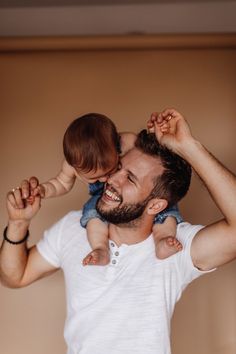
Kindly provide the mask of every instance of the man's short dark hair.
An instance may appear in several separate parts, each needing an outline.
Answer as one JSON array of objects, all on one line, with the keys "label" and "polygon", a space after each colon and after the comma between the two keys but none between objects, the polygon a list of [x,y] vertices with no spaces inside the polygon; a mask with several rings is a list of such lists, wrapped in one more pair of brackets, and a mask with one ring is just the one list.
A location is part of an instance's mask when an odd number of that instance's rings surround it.
[{"label": "man's short dark hair", "polygon": [[162,165],[165,169],[162,175],[157,177],[154,182],[154,187],[152,191],[152,198],[160,198],[164,199],[168,201],[168,206],[171,206],[175,204],[185,196],[189,188],[191,179],[191,166],[182,158],[178,155],[158,143],[155,134],[149,133],[145,130],[142,130],[138,135],[135,144],[136,148],[137,148],[144,153],[153,157],[156,157],[161,160]]}]

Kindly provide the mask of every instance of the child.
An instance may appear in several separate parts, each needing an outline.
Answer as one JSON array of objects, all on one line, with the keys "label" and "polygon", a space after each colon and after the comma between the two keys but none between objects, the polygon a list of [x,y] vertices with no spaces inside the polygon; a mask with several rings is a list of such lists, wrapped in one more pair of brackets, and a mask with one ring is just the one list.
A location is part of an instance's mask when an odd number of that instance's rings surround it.
[{"label": "child", "polygon": [[[38,186],[33,195],[40,194],[42,198],[56,197],[68,193],[72,188],[75,182],[76,178],[89,184],[89,190],[92,197],[85,205],[83,209],[83,215],[81,219],[81,225],[87,228],[87,235],[92,251],[83,259],[83,264],[105,265],[109,263],[108,227],[96,211],[96,203],[103,190],[103,185],[112,173],[116,171],[120,155],[124,155],[127,151],[133,147],[136,137],[135,133],[122,133],[118,134],[115,125],[110,119],[103,115],[95,113],[90,113],[76,119],[70,124],[65,133],[63,141],[63,147],[65,159],[62,165],[61,170],[57,176]],[[182,221],[176,206],[163,212],[157,215],[153,230],[157,257],[162,258],[166,258],[183,248],[180,243],[175,237],[176,231],[176,222]]]}]

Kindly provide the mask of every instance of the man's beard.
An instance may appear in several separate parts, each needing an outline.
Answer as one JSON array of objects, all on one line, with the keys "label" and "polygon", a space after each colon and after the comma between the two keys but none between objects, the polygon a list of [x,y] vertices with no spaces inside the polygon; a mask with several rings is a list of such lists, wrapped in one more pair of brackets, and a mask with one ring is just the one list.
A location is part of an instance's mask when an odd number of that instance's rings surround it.
[{"label": "man's beard", "polygon": [[[113,209],[108,210],[104,210],[102,204],[103,203],[101,199],[101,197],[97,202],[96,209],[103,218],[110,223],[117,225],[118,224],[125,224],[125,225],[129,224],[133,226],[139,220],[143,213],[150,199],[150,194],[146,199],[141,202],[134,204],[123,204],[122,206],[118,206]],[[134,223],[131,222],[134,221]]]}]

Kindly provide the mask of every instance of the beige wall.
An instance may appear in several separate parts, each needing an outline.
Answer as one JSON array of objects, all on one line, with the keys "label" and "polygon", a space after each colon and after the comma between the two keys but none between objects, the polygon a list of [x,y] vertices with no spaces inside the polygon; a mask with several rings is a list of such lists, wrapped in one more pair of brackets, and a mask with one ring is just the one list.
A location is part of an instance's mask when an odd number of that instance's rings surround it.
[{"label": "beige wall", "polygon": [[[148,50],[30,52],[0,53],[1,101],[0,109],[1,115],[0,145],[1,153],[1,229],[5,226],[7,219],[4,202],[6,191],[17,185],[22,178],[35,175],[42,181],[50,177],[58,171],[62,158],[61,140],[65,129],[70,121],[81,114],[93,111],[103,113],[111,117],[119,129],[137,131],[143,127],[151,112],[170,106],[175,107],[186,115],[196,136],[220,159],[236,173],[235,151],[236,147],[236,107],[235,103],[236,81],[236,53],[235,49],[209,50]],[[232,262],[219,270],[196,281],[188,288],[177,306],[172,327],[173,354],[236,354],[236,263]],[[65,315],[65,305],[64,286],[62,274],[58,273],[27,288],[18,290],[7,289],[0,286],[0,352],[4,354],[61,354],[65,353],[65,345],[63,341],[63,326]],[[31,245],[40,238],[43,230],[71,209],[81,208],[87,197],[86,187],[78,183],[70,194],[59,199],[44,201],[40,213],[33,222],[31,228]],[[221,216],[199,180],[194,177],[190,192],[180,206],[185,219],[195,223],[209,223]]]}]

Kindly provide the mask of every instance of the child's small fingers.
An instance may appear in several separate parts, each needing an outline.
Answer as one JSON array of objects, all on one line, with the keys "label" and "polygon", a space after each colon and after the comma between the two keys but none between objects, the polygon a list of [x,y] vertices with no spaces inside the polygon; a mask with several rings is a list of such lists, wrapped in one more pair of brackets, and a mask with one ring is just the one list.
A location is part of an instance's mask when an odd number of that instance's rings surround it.
[{"label": "child's small fingers", "polygon": [[159,114],[158,112],[152,112],[151,115],[150,119],[152,120],[156,120]]},{"label": "child's small fingers", "polygon": [[149,128],[148,127],[148,132],[151,133],[155,133],[155,127],[154,126]]},{"label": "child's small fingers", "polygon": [[32,190],[31,195],[36,196],[40,196],[42,198],[46,197],[45,196],[45,190],[43,186],[41,185],[38,186],[34,189]]},{"label": "child's small fingers", "polygon": [[30,196],[26,199],[27,203],[31,204],[29,205],[33,205],[33,204],[35,200],[35,196],[32,195]]},{"label": "child's small fingers", "polygon": [[31,177],[30,177],[29,181],[30,189],[33,190],[39,185],[39,183],[38,179],[34,176],[33,176]]},{"label": "child's small fingers", "polygon": [[31,191],[31,196],[36,196],[40,194],[40,190],[39,187],[37,187]]},{"label": "child's small fingers", "polygon": [[149,120],[147,123],[147,127],[152,127],[154,125],[153,121]]},{"label": "child's small fingers", "polygon": [[157,112],[153,112],[150,117],[149,121],[147,121],[153,124],[158,121],[158,117],[159,113]]}]

